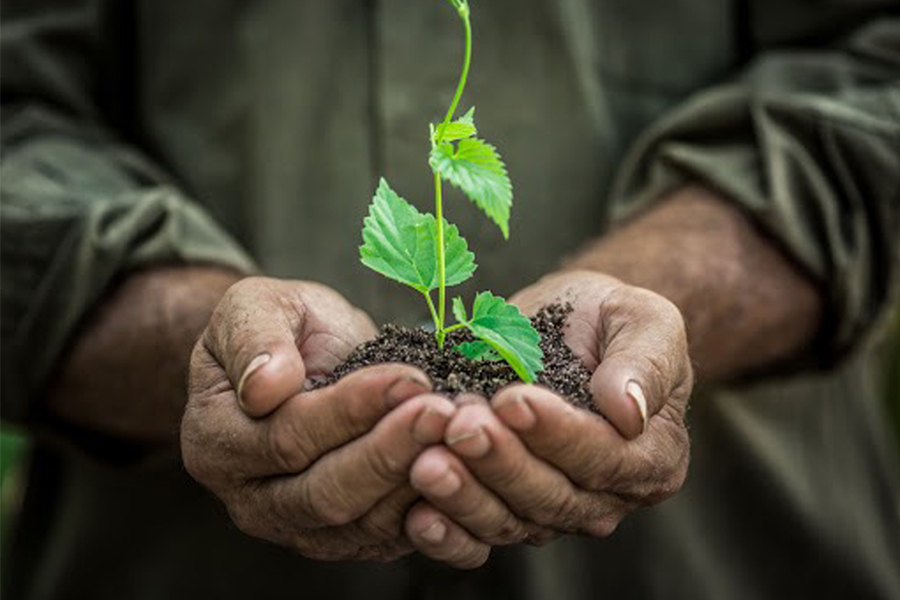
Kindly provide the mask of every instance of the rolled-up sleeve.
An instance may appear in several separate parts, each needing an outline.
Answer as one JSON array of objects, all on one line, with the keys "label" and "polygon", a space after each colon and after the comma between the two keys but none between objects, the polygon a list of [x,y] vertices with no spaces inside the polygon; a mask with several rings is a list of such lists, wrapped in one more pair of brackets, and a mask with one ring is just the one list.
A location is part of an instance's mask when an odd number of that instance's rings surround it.
[{"label": "rolled-up sleeve", "polygon": [[[97,306],[116,279],[131,270],[159,263],[208,263],[250,273],[256,268],[238,244],[200,207],[173,185],[170,179],[134,147],[122,142],[92,114],[87,97],[79,94],[82,69],[71,66],[71,35],[54,38],[53,29],[73,32],[73,23],[82,23],[90,11],[80,6],[77,20],[70,13],[41,12],[38,5],[33,18],[16,12],[4,22],[2,155],[0,162],[0,329],[2,333],[2,415],[4,420],[28,421],[31,400],[37,396],[86,315]],[[54,46],[52,39],[65,39],[64,46]]]},{"label": "rolled-up sleeve", "polygon": [[618,218],[626,217],[689,181],[705,183],[741,207],[824,291],[827,316],[820,341],[812,354],[801,359],[826,368],[853,350],[882,319],[897,293],[900,244],[900,20],[886,18],[863,28],[830,51],[787,50],[761,54],[738,79],[695,95],[643,135],[629,154],[614,188]]}]

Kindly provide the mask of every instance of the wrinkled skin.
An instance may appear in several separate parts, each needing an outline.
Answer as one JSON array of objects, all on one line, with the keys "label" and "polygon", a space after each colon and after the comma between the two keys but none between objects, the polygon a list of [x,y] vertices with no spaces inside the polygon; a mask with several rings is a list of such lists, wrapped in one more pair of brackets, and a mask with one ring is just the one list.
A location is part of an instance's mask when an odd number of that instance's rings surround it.
[{"label": "wrinkled skin", "polygon": [[[595,273],[573,272],[548,277],[512,298],[528,314],[560,298],[574,304],[566,334],[569,345],[594,373],[590,386],[604,418],[575,408],[550,391],[535,386],[513,385],[489,400],[469,395],[453,403],[432,393],[425,375],[410,366],[386,365],[361,370],[324,389],[304,391],[306,378],[328,373],[351,349],[376,333],[369,319],[333,291],[317,284],[254,278],[233,285],[217,308],[192,356],[189,400],[182,426],[182,450],[187,471],[221,498],[235,522],[246,533],[290,547],[311,558],[392,560],[415,550],[459,568],[477,567],[487,559],[491,546],[523,542],[539,544],[569,532],[605,537],[633,508],[658,502],[676,492],[685,478],[690,448],[683,420],[693,381],[682,319],[674,305],[656,294]],[[626,394],[627,383],[637,382],[641,391]]]},{"label": "wrinkled skin", "polygon": [[[535,386],[515,385],[503,389],[488,401],[468,396],[446,429],[444,444],[427,449],[412,465],[411,482],[426,498],[415,505],[406,519],[406,530],[415,547],[428,556],[462,568],[474,568],[486,562],[491,546],[524,542],[540,544],[566,532],[607,537],[630,510],[658,503],[676,492],[685,480],[689,459],[689,439],[684,420],[693,380],[683,320],[677,308],[662,296],[597,273],[582,271],[552,275],[511,298],[528,314],[560,298],[573,304],[565,341],[592,372],[591,388],[596,405],[605,418],[573,407],[551,391]],[[646,409],[642,411],[634,396],[644,396]]]},{"label": "wrinkled skin", "polygon": [[233,520],[247,534],[290,547],[308,557],[327,560],[361,559],[390,560],[413,551],[401,528],[408,509],[418,495],[408,483],[411,462],[427,447],[441,440],[455,408],[447,399],[429,393],[430,383],[417,369],[401,365],[386,365],[361,370],[328,387],[304,393],[305,378],[328,373],[350,350],[376,333],[371,321],[334,291],[317,284],[252,278],[233,285],[219,304],[191,357],[189,398],[182,425],[182,454],[187,471],[224,501]]}]

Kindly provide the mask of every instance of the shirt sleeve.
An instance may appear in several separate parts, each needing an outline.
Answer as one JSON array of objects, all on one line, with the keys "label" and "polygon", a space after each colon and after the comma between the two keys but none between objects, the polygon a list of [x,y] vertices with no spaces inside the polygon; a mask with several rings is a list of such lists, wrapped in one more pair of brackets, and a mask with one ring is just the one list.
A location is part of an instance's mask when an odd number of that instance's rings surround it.
[{"label": "shirt sleeve", "polygon": [[2,412],[4,420],[27,421],[32,412],[29,403],[40,393],[86,314],[98,305],[108,288],[127,271],[159,263],[210,263],[249,273],[256,269],[252,261],[239,245],[197,204],[180,191],[170,178],[134,147],[122,141],[98,114],[87,90],[91,88],[80,50],[90,42],[95,15],[92,3],[65,2],[66,11],[37,1],[5,10],[2,35],[3,115],[0,164],[0,304]]},{"label": "shirt sleeve", "polygon": [[840,45],[828,50],[784,50],[759,55],[739,78],[695,95],[649,130],[633,147],[614,186],[615,216],[621,219],[653,203],[667,192],[688,182],[700,182],[718,191],[742,208],[786,253],[822,287],[826,303],[825,326],[811,356],[800,357],[800,362],[827,368],[855,349],[883,319],[897,293],[900,244],[900,19],[886,18],[865,26]]}]

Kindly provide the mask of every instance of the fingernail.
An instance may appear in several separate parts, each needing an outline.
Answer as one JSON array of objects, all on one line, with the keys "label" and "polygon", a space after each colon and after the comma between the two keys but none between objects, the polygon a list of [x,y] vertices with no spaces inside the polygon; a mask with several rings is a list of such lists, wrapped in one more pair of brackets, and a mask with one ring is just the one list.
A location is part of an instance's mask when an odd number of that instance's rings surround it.
[{"label": "fingernail", "polygon": [[461,481],[458,475],[449,469],[436,481],[428,486],[427,493],[434,496],[445,498],[450,496],[460,489],[461,485]]},{"label": "fingernail", "polygon": [[255,372],[271,360],[271,355],[268,353],[262,353],[251,360],[241,377],[238,384],[237,394],[240,402],[243,402],[243,388],[248,378]]},{"label": "fingernail", "polygon": [[430,391],[430,383],[417,376],[409,375],[405,375],[392,384],[386,393],[386,401],[388,408],[392,408],[404,401],[417,395]]},{"label": "fingernail", "polygon": [[631,380],[626,383],[625,390],[626,393],[636,405],[640,413],[642,420],[642,432],[646,430],[648,421],[647,406],[646,398],[642,389],[638,383],[632,380]]},{"label": "fingernail", "polygon": [[419,415],[414,424],[412,430],[413,439],[420,444],[424,445],[433,444],[441,440],[448,421],[453,414],[454,410],[451,406],[446,406],[435,407],[429,406]]},{"label": "fingernail", "polygon": [[436,521],[436,522],[424,530],[420,532],[420,537],[427,542],[433,544],[438,544],[442,542],[446,534],[446,526],[440,521]]},{"label": "fingernail", "polygon": [[480,426],[476,429],[462,433],[447,439],[447,444],[459,453],[471,458],[480,458],[486,455],[491,449],[491,442],[487,435]]},{"label": "fingernail", "polygon": [[535,414],[522,393],[517,393],[513,398],[497,407],[497,412],[501,414],[505,423],[515,430],[522,431],[527,431],[535,426],[537,419]]}]

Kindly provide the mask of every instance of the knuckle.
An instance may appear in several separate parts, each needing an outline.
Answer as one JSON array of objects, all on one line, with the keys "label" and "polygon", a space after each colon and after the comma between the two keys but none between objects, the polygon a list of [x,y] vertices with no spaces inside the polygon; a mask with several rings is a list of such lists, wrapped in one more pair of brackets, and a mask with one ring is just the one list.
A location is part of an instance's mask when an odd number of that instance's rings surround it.
[{"label": "knuckle", "polygon": [[291,548],[300,555],[306,558],[318,558],[316,552],[322,550],[321,546],[313,543],[311,541],[305,534],[298,534],[291,539]]},{"label": "knuckle", "polygon": [[492,537],[491,543],[496,544],[511,544],[523,541],[528,537],[528,533],[521,521],[508,511],[500,518]]},{"label": "knuckle", "polygon": [[215,442],[211,440],[207,431],[201,426],[200,421],[193,409],[187,410],[183,419],[180,439],[182,464],[189,475],[195,480],[210,489],[215,490],[221,482],[227,479],[227,473],[223,473],[221,467],[217,467],[217,459],[218,453]]},{"label": "knuckle", "polygon": [[194,444],[182,442],[182,462],[188,474],[195,480],[206,485],[209,473],[206,463],[203,459],[203,453],[197,450]]},{"label": "knuckle", "polygon": [[303,486],[305,503],[312,518],[321,525],[332,527],[337,527],[349,524],[357,517],[348,502],[348,495],[333,493],[330,485],[314,485],[308,484]]},{"label": "knuckle", "polygon": [[675,334],[684,334],[685,330],[684,322],[682,314],[679,308],[669,299],[661,295],[651,292],[653,299],[653,305],[660,316],[675,329]]},{"label": "knuckle", "polygon": [[289,542],[290,547],[297,553],[306,558],[323,561],[335,561],[354,559],[359,550],[358,546],[341,538],[329,537],[319,535],[314,531],[308,531],[292,536]]},{"label": "knuckle", "polygon": [[547,544],[552,541],[556,540],[560,536],[559,532],[552,529],[531,524],[528,528],[527,535],[523,541],[530,545],[539,547]]},{"label": "knuckle", "polygon": [[585,533],[593,537],[602,538],[609,537],[617,528],[622,519],[622,515],[614,515],[610,514],[590,521],[585,529]]},{"label": "knuckle", "polygon": [[611,455],[589,464],[585,475],[581,480],[585,489],[592,491],[600,491],[606,489],[615,489],[624,481],[628,479],[625,457],[620,453],[615,453]]},{"label": "knuckle", "polygon": [[667,435],[660,437],[658,443],[639,454],[640,458],[633,461],[633,466],[629,471],[629,476],[623,478],[617,490],[627,497],[631,497],[641,505],[648,506],[656,504],[676,494],[681,488],[686,480],[690,461],[690,442],[684,424],[669,428]]},{"label": "knuckle", "polygon": [[250,293],[254,293],[269,282],[269,278],[258,276],[249,276],[241,279],[230,286],[226,292],[224,297],[230,300]]},{"label": "knuckle", "polygon": [[660,383],[659,389],[652,390],[657,393],[664,393],[673,387],[674,382],[669,381],[670,379],[669,374],[677,371],[674,368],[673,362],[675,358],[665,353],[647,355],[642,359],[643,365],[643,370],[648,374],[651,381]]},{"label": "knuckle", "polygon": [[402,522],[398,515],[391,515],[380,513],[367,515],[360,522],[360,526],[364,533],[370,538],[379,541],[385,541],[397,539],[401,536]]},{"label": "knuckle", "polygon": [[515,489],[520,488],[523,481],[527,481],[532,478],[526,463],[526,459],[522,457],[517,458],[506,461],[505,468],[501,468],[495,469],[492,475],[493,485],[499,489]]},{"label": "knuckle", "polygon": [[228,320],[228,316],[242,303],[242,299],[254,290],[258,288],[262,278],[258,277],[246,277],[234,283],[226,290],[212,314],[209,323],[209,329],[214,332],[219,329],[221,325]]},{"label": "knuckle", "polygon": [[471,541],[466,541],[455,548],[448,557],[447,562],[461,569],[474,569],[483,565],[488,559],[490,552],[490,547]]},{"label": "knuckle", "polygon": [[[582,423],[578,422],[577,418],[583,416],[573,411],[566,410],[556,422],[556,427],[542,435],[537,441],[539,445],[539,454],[551,459],[557,459],[571,456],[573,451],[573,445],[572,441],[578,439],[578,435],[583,435],[585,428]],[[591,418],[596,418],[592,415],[585,415]]]},{"label": "knuckle", "polygon": [[557,494],[559,497],[554,504],[548,506],[548,514],[553,521],[548,522],[556,528],[561,528],[567,530],[572,530],[576,529],[580,521],[581,510],[575,497],[571,494]]},{"label": "knuckle", "polygon": [[189,405],[182,419],[180,441],[182,462],[190,475],[196,479],[200,479],[203,474],[203,461],[204,453],[198,448],[199,444],[197,426],[193,407]]},{"label": "knuckle", "polygon": [[268,430],[268,436],[267,447],[273,461],[280,469],[287,473],[298,473],[307,467],[310,461],[310,454],[304,447],[302,433],[297,430],[296,426],[291,419],[275,419]]},{"label": "knuckle", "polygon": [[263,525],[262,519],[243,502],[228,502],[227,509],[230,518],[236,527],[243,533],[249,536],[264,539],[269,539],[268,532]]},{"label": "knuckle", "polygon": [[411,553],[413,550],[409,545],[402,542],[388,541],[388,542],[371,545],[362,546],[354,558],[355,560],[368,561],[380,564],[390,563]]},{"label": "knuckle", "polygon": [[411,486],[407,485],[391,493],[384,501],[378,503],[364,516],[358,520],[358,526],[370,540],[395,542],[399,540],[408,545],[408,541],[403,534],[405,519],[406,515],[419,495]]},{"label": "knuckle", "polygon": [[391,448],[385,448],[376,444],[373,444],[364,454],[365,459],[369,470],[379,481],[390,483],[398,483],[404,480],[408,474],[403,461],[394,455]]},{"label": "knuckle", "polygon": [[577,508],[575,500],[572,494],[562,492],[558,486],[551,486],[535,494],[533,502],[530,506],[526,508],[526,513],[533,522],[539,525],[569,530],[573,528],[574,515]]},{"label": "knuckle", "polygon": [[204,339],[207,335],[205,330],[192,349],[189,362],[188,379],[188,391],[191,396],[205,391],[206,387],[201,380],[200,374],[202,373],[203,366],[209,362],[209,352],[205,346]]},{"label": "knuckle", "polygon": [[344,382],[343,388],[337,396],[338,407],[342,413],[339,419],[352,429],[367,428],[374,420],[377,407],[381,405],[381,398],[371,398],[371,392],[366,392],[372,388],[364,381]]},{"label": "knuckle", "polygon": [[686,479],[688,468],[688,461],[686,460],[680,462],[675,471],[667,477],[663,478],[657,487],[654,494],[651,495],[650,500],[654,504],[670,498],[680,491]]}]

